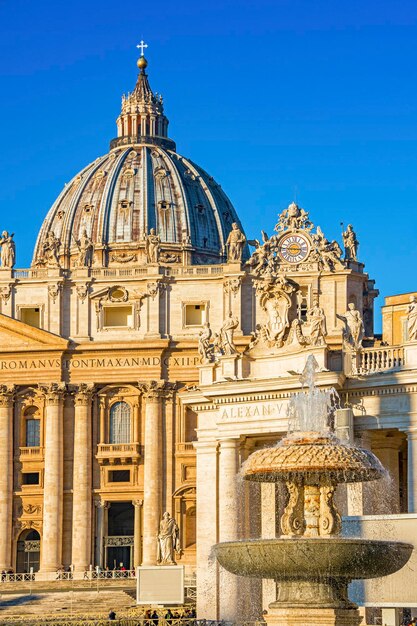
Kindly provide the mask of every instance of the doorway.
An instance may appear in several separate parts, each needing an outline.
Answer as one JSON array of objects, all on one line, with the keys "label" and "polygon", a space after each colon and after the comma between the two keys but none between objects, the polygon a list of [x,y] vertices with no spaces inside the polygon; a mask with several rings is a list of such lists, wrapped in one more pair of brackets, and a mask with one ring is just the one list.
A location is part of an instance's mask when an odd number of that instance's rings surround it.
[{"label": "doorway", "polygon": [[108,511],[108,534],[105,538],[105,561],[104,566],[110,569],[119,569],[123,568],[129,570],[133,565],[134,525],[134,507],[132,502],[112,502]]},{"label": "doorway", "polygon": [[28,529],[22,532],[18,540],[17,545],[16,573],[30,573],[32,567],[34,573],[39,571],[40,565],[40,534],[35,530]]}]

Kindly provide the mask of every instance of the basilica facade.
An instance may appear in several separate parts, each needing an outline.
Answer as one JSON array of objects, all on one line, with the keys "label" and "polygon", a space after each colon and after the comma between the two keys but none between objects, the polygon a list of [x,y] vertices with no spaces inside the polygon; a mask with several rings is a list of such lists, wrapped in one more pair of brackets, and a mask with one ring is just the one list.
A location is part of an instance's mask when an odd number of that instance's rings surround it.
[{"label": "basilica facade", "polygon": [[[273,598],[273,584],[237,583],[210,558],[211,546],[221,540],[280,534],[275,522],[287,496],[269,485],[248,489],[236,480],[241,465],[252,451],[279,440],[287,431],[286,409],[290,395],[301,389],[300,375],[308,355],[313,354],[319,366],[318,385],[335,387],[341,401],[335,424],[340,434],[374,450],[392,476],[390,487],[383,497],[371,497],[364,486],[338,495],[346,516],[406,518],[416,513],[417,497],[417,305],[413,295],[384,307],[384,337],[374,336],[374,298],[379,294],[362,261],[357,235],[349,224],[340,243],[328,239],[313,214],[292,203],[265,227],[275,234],[248,239],[232,204],[222,189],[200,166],[176,152],[175,142],[169,138],[162,97],[154,94],[148,82],[146,59],[141,55],[136,86],[123,100],[115,137],[107,154],[98,158],[68,182],[46,216],[38,236],[30,269],[15,269],[14,237],[4,230],[1,238],[0,299],[0,458],[4,459],[4,471],[0,475],[0,570],[34,571],[38,577],[52,577],[59,568],[72,568],[75,577],[94,567],[133,567],[158,564],[157,534],[164,511],[175,517],[181,534],[176,562],[197,578],[199,617],[234,619],[242,606],[256,614]],[[401,606],[417,606],[405,593]],[[258,505],[262,513],[258,518],[250,514]],[[403,334],[391,331],[402,323]]]}]

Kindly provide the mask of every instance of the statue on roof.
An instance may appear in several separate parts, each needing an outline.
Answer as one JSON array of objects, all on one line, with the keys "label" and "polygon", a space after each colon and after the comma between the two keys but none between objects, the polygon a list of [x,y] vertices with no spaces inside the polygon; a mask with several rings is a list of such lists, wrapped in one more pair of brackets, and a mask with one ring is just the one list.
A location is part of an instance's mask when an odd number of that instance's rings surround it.
[{"label": "statue on roof", "polygon": [[355,231],[350,223],[342,234],[343,242],[345,249],[345,261],[358,261],[357,254],[359,243]]},{"label": "statue on roof", "polygon": [[409,341],[417,341],[417,299],[415,295],[411,295],[410,298],[410,303],[408,306],[407,322],[408,330],[408,337]]},{"label": "statue on roof", "polygon": [[79,251],[78,256],[77,263],[77,267],[91,267],[93,259],[94,245],[91,239],[87,234],[86,228],[84,228],[81,235],[79,241],[75,240]]},{"label": "statue on roof", "polygon": [[243,249],[246,239],[244,235],[236,222],[232,222],[232,229],[229,233],[226,243],[227,251],[227,262],[230,263],[237,262],[241,262],[242,257]]},{"label": "statue on roof", "polygon": [[278,233],[288,230],[297,230],[301,229],[309,231],[313,228],[313,224],[309,219],[308,212],[301,208],[293,201],[280,215],[274,230]]},{"label": "statue on roof", "polygon": [[230,311],[228,316],[224,322],[220,330],[220,344],[223,354],[229,356],[236,354],[237,351],[234,342],[234,332],[239,325],[239,321]]},{"label": "statue on roof", "polygon": [[61,243],[59,239],[55,235],[55,234],[52,230],[47,233],[45,241],[43,242],[39,257],[36,265],[41,265],[45,266],[49,268],[59,268],[60,266],[58,254]]},{"label": "statue on roof", "polygon": [[1,266],[4,269],[13,269],[15,262],[15,243],[13,239],[14,233],[9,234],[8,231],[3,231],[0,240],[1,252],[0,256]]},{"label": "statue on roof", "polygon": [[326,345],[325,337],[327,333],[326,326],[326,319],[325,315],[324,310],[319,304],[319,300],[316,298],[313,303],[313,306],[308,310],[307,315],[307,319],[309,323],[310,327],[310,344],[314,346]]},{"label": "statue on roof", "polygon": [[336,317],[344,322],[343,337],[345,344],[355,351],[361,350],[364,333],[364,323],[360,312],[356,308],[355,303],[348,303],[348,310],[342,315],[336,313]]},{"label": "statue on roof", "polygon": [[145,247],[146,257],[147,263],[153,264],[157,264],[159,260],[160,246],[161,241],[160,237],[156,233],[155,229],[151,227],[149,234],[145,236]]},{"label": "statue on roof", "polygon": [[312,237],[315,248],[316,255],[319,263],[325,271],[333,271],[344,266],[341,259],[342,255],[342,251],[338,243],[334,240],[330,242],[324,235],[319,225]]}]

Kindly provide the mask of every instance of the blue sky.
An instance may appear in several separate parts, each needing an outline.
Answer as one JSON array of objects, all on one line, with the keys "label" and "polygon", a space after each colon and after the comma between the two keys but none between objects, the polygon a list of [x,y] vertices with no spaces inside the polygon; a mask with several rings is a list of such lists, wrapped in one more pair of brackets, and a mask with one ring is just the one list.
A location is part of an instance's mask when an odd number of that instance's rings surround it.
[{"label": "blue sky", "polygon": [[353,223],[360,241],[360,257],[383,296],[417,289],[417,2],[260,0],[157,2],[72,1],[68,3],[45,1],[0,0],[1,121],[0,194],[1,227],[15,232],[19,267],[29,266],[37,232],[48,209],[66,181],[89,162],[108,151],[108,141],[116,135],[115,120],[119,112],[121,94],[133,88],[136,77],[137,42],[143,37],[148,43],[149,76],[152,87],[164,95],[171,136],[177,142],[177,150],[207,169],[227,192],[236,207],[249,237],[257,236],[261,228],[271,233],[278,213],[295,198],[330,238],[340,236],[340,222]]}]

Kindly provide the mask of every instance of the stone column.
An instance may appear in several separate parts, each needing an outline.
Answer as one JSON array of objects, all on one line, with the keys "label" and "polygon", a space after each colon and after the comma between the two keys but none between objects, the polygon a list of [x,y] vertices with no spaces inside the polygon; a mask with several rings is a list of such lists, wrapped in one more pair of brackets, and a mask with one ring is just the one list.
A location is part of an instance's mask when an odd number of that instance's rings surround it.
[{"label": "stone column", "polygon": [[142,386],[143,395],[146,401],[145,412],[144,457],[144,504],[143,527],[143,565],[157,565],[157,538],[161,516],[162,496],[162,423],[163,398],[166,392],[171,386],[163,381],[153,381]]},{"label": "stone column", "polygon": [[[338,490],[342,490],[344,486],[347,497],[347,515],[352,516],[361,516],[368,513],[366,506],[367,497],[367,490],[369,491],[370,487],[364,482],[360,482],[358,483],[349,483],[345,486],[341,485],[338,486]],[[356,444],[362,448],[367,450],[371,450],[371,436],[369,431],[362,431],[357,439]]]},{"label": "stone column", "polygon": [[[237,484],[239,438],[229,438],[220,441],[219,464],[219,542],[232,541],[238,539],[238,507]],[[221,568],[219,572],[219,596],[220,619],[230,621],[238,621],[238,589],[239,581],[236,576]]]},{"label": "stone column", "polygon": [[43,533],[41,545],[41,572],[53,572],[62,566],[62,533],[63,511],[63,405],[65,390],[65,383],[53,383],[46,385],[39,385],[45,396],[46,405],[45,416],[45,437],[44,488],[43,511]]},{"label": "stone column", "polygon": [[102,567],[104,566],[104,538],[106,522],[105,516],[107,511],[109,507],[109,503],[105,501],[99,501],[95,503],[97,511],[96,512],[96,534],[95,557],[95,565]]},{"label": "stone column", "polygon": [[0,570],[10,569],[12,565],[12,556],[11,552],[12,536],[13,491],[13,417],[14,395],[14,385],[0,385],[0,457],[2,465],[2,470],[0,473]]},{"label": "stone column", "polygon": [[218,473],[217,454],[218,442],[214,441],[193,443],[196,450],[197,476],[196,482],[197,500],[196,506],[197,512],[197,552],[196,556],[197,570],[197,615],[198,619],[218,620],[218,566],[216,560],[211,557],[211,551],[212,545],[218,542],[218,535],[219,527],[217,514],[218,506],[218,484],[217,479]]},{"label": "stone column", "polygon": [[379,431],[373,434],[373,451],[377,456],[386,470],[389,472],[389,482],[386,482],[385,491],[385,496],[382,501],[378,500],[380,506],[379,510],[374,511],[377,514],[392,514],[399,513],[400,509],[399,478],[399,449],[402,442],[398,437],[392,437],[384,435],[383,431]]},{"label": "stone column", "polygon": [[414,427],[408,430],[407,437],[408,448],[407,471],[407,477],[408,481],[407,485],[408,501],[408,513],[417,513],[417,425]]},{"label": "stone column", "polygon": [[133,567],[135,568],[141,565],[142,559],[141,528],[141,520],[143,500],[133,500],[134,510],[134,546],[133,563]]},{"label": "stone column", "polygon": [[99,399],[99,420],[100,424],[99,431],[99,443],[106,443],[107,439],[106,438],[106,424],[105,415],[106,405],[105,398],[101,397]]},{"label": "stone column", "polygon": [[[276,499],[276,491],[274,483],[261,483],[261,534],[262,538],[275,538],[277,533],[277,529],[276,510],[277,506]],[[274,580],[268,579],[262,579],[262,601],[263,609],[267,610],[270,603],[276,601],[276,584]]]},{"label": "stone column", "polygon": [[91,404],[93,386],[82,383],[74,393],[74,406],[75,410],[74,425],[73,497],[72,540],[72,563],[75,571],[84,571],[89,568],[91,556],[92,519],[92,431]]}]

